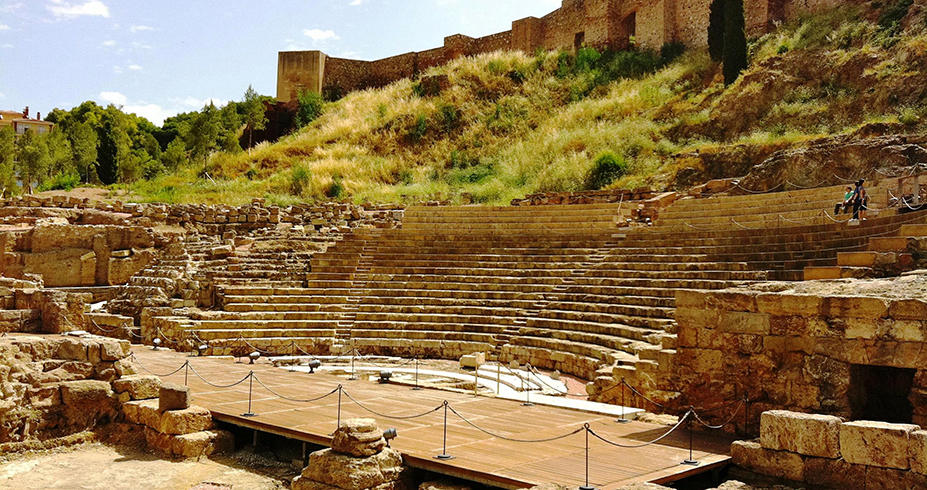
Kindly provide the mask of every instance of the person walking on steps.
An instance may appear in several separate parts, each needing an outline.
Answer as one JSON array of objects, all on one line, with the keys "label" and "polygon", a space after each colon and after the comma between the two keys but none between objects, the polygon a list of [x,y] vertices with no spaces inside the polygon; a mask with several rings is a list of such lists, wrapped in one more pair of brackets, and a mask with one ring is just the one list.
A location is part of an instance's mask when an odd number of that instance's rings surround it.
[{"label": "person walking on steps", "polygon": [[840,214],[841,207],[843,210],[844,214],[848,214],[850,207],[852,204],[851,200],[854,194],[854,190],[852,186],[847,186],[846,191],[844,197],[842,201],[837,203],[835,207],[834,215],[836,216]]},{"label": "person walking on steps", "polygon": [[856,187],[852,196],[853,212],[853,220],[859,221],[860,217],[860,212],[866,210],[866,203],[868,200],[868,196],[864,186],[865,180],[861,179],[856,183]]}]

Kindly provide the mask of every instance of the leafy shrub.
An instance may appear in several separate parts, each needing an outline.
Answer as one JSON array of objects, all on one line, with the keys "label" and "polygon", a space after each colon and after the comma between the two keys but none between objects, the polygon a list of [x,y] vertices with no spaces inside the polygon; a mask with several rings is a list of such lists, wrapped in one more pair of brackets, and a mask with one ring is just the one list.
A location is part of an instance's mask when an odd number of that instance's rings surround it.
[{"label": "leafy shrub", "polygon": [[412,84],[411,89],[413,95],[423,99],[426,95],[426,87],[419,81]]},{"label": "leafy shrub", "polygon": [[302,197],[309,190],[311,178],[311,171],[301,166],[298,166],[293,169],[290,181],[290,193],[293,195]]},{"label": "leafy shrub", "polygon": [[556,76],[559,78],[565,78],[573,73],[574,59],[572,54],[567,51],[559,51],[557,58],[557,65]]},{"label": "leafy shrub", "polygon": [[920,121],[920,117],[917,111],[914,107],[907,106],[900,108],[898,118],[899,122],[906,125],[915,125]]},{"label": "leafy shrub", "polygon": [[628,169],[628,164],[624,159],[611,152],[604,152],[597,157],[593,166],[587,179],[587,188],[591,190],[596,190],[604,188],[616,180],[627,175]]},{"label": "leafy shrub", "polygon": [[664,43],[660,50],[660,58],[664,64],[670,63],[680,57],[685,51],[685,45],[677,41]]},{"label": "leafy shrub", "polygon": [[574,74],[578,74],[591,72],[598,67],[598,61],[602,58],[602,54],[597,49],[585,47],[578,50],[573,70]]},{"label": "leafy shrub", "polygon": [[328,188],[326,192],[326,196],[333,199],[338,199],[342,197],[345,193],[345,189],[342,180],[343,180],[341,176],[336,174],[333,177],[332,183]]},{"label": "leafy shrub", "polygon": [[455,106],[448,104],[442,104],[438,110],[438,117],[445,132],[450,133],[457,127],[459,120],[460,113]]},{"label": "leafy shrub", "polygon": [[445,178],[446,182],[451,185],[459,185],[476,184],[494,175],[496,170],[492,163],[487,163],[466,168],[462,168],[450,171]]},{"label": "leafy shrub", "polygon": [[466,152],[462,152],[457,150],[452,150],[450,158],[450,168],[459,169],[467,168],[475,166],[479,164],[479,159],[470,155]]},{"label": "leafy shrub", "polygon": [[297,129],[304,127],[316,120],[322,114],[323,106],[323,98],[317,93],[310,91],[301,91],[297,98],[298,107],[295,122]]},{"label": "leafy shrub", "polygon": [[870,23],[866,21],[846,21],[837,28],[828,38],[834,46],[839,49],[849,49],[855,45],[862,44],[868,41],[872,34],[874,26]]},{"label": "leafy shrub", "polygon": [[419,115],[409,135],[412,142],[417,143],[421,141],[426,135],[428,130],[428,126],[427,119],[425,115]]},{"label": "leafy shrub", "polygon": [[406,185],[410,185],[414,183],[414,174],[409,170],[404,170],[399,173],[399,183]]},{"label": "leafy shrub", "polygon": [[487,66],[487,70],[494,75],[499,75],[505,73],[507,70],[506,63],[502,60],[494,59],[490,60]]},{"label": "leafy shrub", "polygon": [[788,45],[784,43],[777,48],[777,53],[778,55],[782,55],[788,53],[790,49]]},{"label": "leafy shrub", "polygon": [[880,30],[894,35],[900,31],[900,26],[901,22],[906,15],[913,4],[913,0],[899,0],[885,8],[880,16],[878,23]]},{"label": "leafy shrub", "polygon": [[37,189],[41,192],[55,190],[65,190],[69,191],[76,187],[80,184],[80,176],[75,173],[71,173],[59,172],[51,178],[44,181]]}]

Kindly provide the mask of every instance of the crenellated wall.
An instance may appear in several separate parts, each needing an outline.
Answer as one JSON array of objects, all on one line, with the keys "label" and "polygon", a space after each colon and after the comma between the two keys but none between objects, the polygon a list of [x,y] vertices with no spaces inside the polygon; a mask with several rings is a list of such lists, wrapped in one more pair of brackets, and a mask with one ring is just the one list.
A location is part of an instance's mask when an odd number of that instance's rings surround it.
[{"label": "crenellated wall", "polygon": [[[332,58],[319,51],[279,52],[277,100],[281,102],[293,101],[300,90],[322,92],[345,93],[355,90],[382,86],[461,57],[503,50],[518,50],[531,53],[537,50],[575,49],[583,45],[599,48],[624,49],[633,43],[639,46],[657,49],[667,42],[679,42],[694,48],[707,45],[708,12],[712,0],[564,0],[560,8],[540,18],[530,17],[514,21],[511,30],[479,38],[474,38],[458,34],[446,37],[442,47],[420,52],[413,52],[375,61],[367,61]],[[744,0],[747,35],[756,36],[767,31],[775,22],[792,19],[804,13],[832,8],[840,3],[835,0]]]}]

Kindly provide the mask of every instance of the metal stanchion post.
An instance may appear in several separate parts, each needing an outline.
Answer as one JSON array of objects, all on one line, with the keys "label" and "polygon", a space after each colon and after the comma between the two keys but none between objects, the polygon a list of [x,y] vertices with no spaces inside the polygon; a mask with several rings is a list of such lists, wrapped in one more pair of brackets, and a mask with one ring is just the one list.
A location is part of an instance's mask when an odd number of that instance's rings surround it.
[{"label": "metal stanchion post", "polygon": [[444,423],[443,442],[443,446],[442,453],[434,457],[435,459],[444,460],[450,460],[456,458],[448,454],[446,449],[447,435],[447,419],[448,403],[445,399],[444,404]]},{"label": "metal stanchion post", "polygon": [[625,409],[626,405],[625,390],[626,386],[626,382],[624,378],[622,378],[621,383],[621,417],[615,421],[618,423],[628,423],[631,421],[626,418]]},{"label": "metal stanchion post", "polygon": [[[527,384],[524,378],[522,378],[522,382],[523,390],[526,395],[526,401],[521,406],[530,407],[534,405],[530,401],[530,378]],[[530,369],[530,364],[526,364],[526,373],[529,373],[531,372],[527,369]],[[528,376],[530,375],[526,374],[526,378]]]},{"label": "metal stanchion post", "polygon": [[[697,466],[701,463],[694,459],[693,452],[693,437],[692,420],[690,417],[687,423],[689,435],[689,457],[681,463],[684,465]],[[687,416],[691,416],[694,412],[691,406],[690,410]]]},{"label": "metal stanchion post", "polygon": [[497,361],[498,365],[497,370],[497,389],[496,394],[499,395],[501,391],[501,377],[502,365],[501,361]]},{"label": "metal stanchion post", "polygon": [[252,402],[253,382],[254,374],[252,370],[249,374],[249,388],[248,407],[248,411],[240,416],[245,417],[254,417],[258,416],[252,411]]},{"label": "metal stanchion post", "polygon": [[351,365],[351,374],[348,379],[353,381],[358,379],[355,368],[355,360],[356,350],[354,347],[354,341],[352,338],[352,342]]},{"label": "metal stanchion post", "polygon": [[184,365],[185,372],[184,385],[187,386],[188,386],[188,377],[189,365],[189,361],[186,361]]},{"label": "metal stanchion post", "polygon": [[411,389],[414,390],[422,390],[422,388],[419,384],[419,361],[417,357],[414,359],[415,367],[415,386]]},{"label": "metal stanchion post", "polygon": [[589,480],[589,435],[590,427],[588,422],[584,424],[585,430],[585,485],[581,486],[579,490],[596,490],[595,487],[590,485]]},{"label": "metal stanchion post", "polygon": [[478,375],[479,365],[477,365],[475,369],[474,376],[474,396],[478,396],[478,387],[479,389],[478,380],[479,376]]}]

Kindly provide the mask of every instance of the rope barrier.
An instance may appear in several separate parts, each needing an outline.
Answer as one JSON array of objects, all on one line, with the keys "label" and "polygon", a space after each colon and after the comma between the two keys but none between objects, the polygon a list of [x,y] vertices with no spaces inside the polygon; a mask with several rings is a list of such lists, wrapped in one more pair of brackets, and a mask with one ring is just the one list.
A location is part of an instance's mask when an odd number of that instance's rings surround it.
[{"label": "rope barrier", "polygon": [[340,386],[326,394],[318,397],[307,399],[298,399],[289,397],[281,394],[277,392],[268,386],[261,380],[259,376],[254,376],[258,383],[271,393],[276,396],[282,399],[298,403],[312,403],[326,398],[333,395],[343,388]]},{"label": "rope barrier", "polygon": [[404,416],[394,416],[378,412],[366,406],[351,396],[350,393],[342,389],[343,394],[360,407],[365,410],[373,414],[384,418],[396,420],[409,420],[424,417],[441,409],[444,408],[444,403],[435,408],[419,414]]},{"label": "rope barrier", "polygon": [[656,439],[641,444],[627,445],[611,441],[593,431],[587,422],[586,426],[586,430],[595,437],[603,442],[616,447],[623,448],[633,449],[646,447],[657,443],[664,439],[680,428],[692,414],[691,409],[668,431]]},{"label": "rope barrier", "polygon": [[448,405],[448,409],[464,422],[479,431],[496,438],[512,442],[523,443],[539,443],[550,442],[566,438],[581,432],[587,428],[581,427],[571,432],[564,434],[547,438],[537,439],[519,439],[501,435],[488,430],[479,426],[466,418],[458,412],[452,406]]},{"label": "rope barrier", "polygon": [[131,360],[136,364],[142,369],[152,375],[159,377],[169,377],[179,372],[189,365],[185,361],[185,363],[175,370],[167,374],[161,374],[155,373],[143,365],[137,358],[133,352],[130,356]]},{"label": "rope barrier", "polygon": [[195,376],[208,385],[220,389],[226,389],[234,387],[239,385],[246,381],[253,376],[253,373],[250,373],[240,380],[232,384],[224,385],[215,384],[207,380],[201,375],[197,372],[195,368],[190,363],[186,363]]},{"label": "rope barrier", "polygon": [[719,425],[711,425],[704,421],[694,409],[690,409],[696,421],[701,425],[709,429],[716,430],[721,429],[731,423],[737,416],[747,401],[747,397],[743,397],[740,401],[738,406],[729,419],[725,422]]}]

